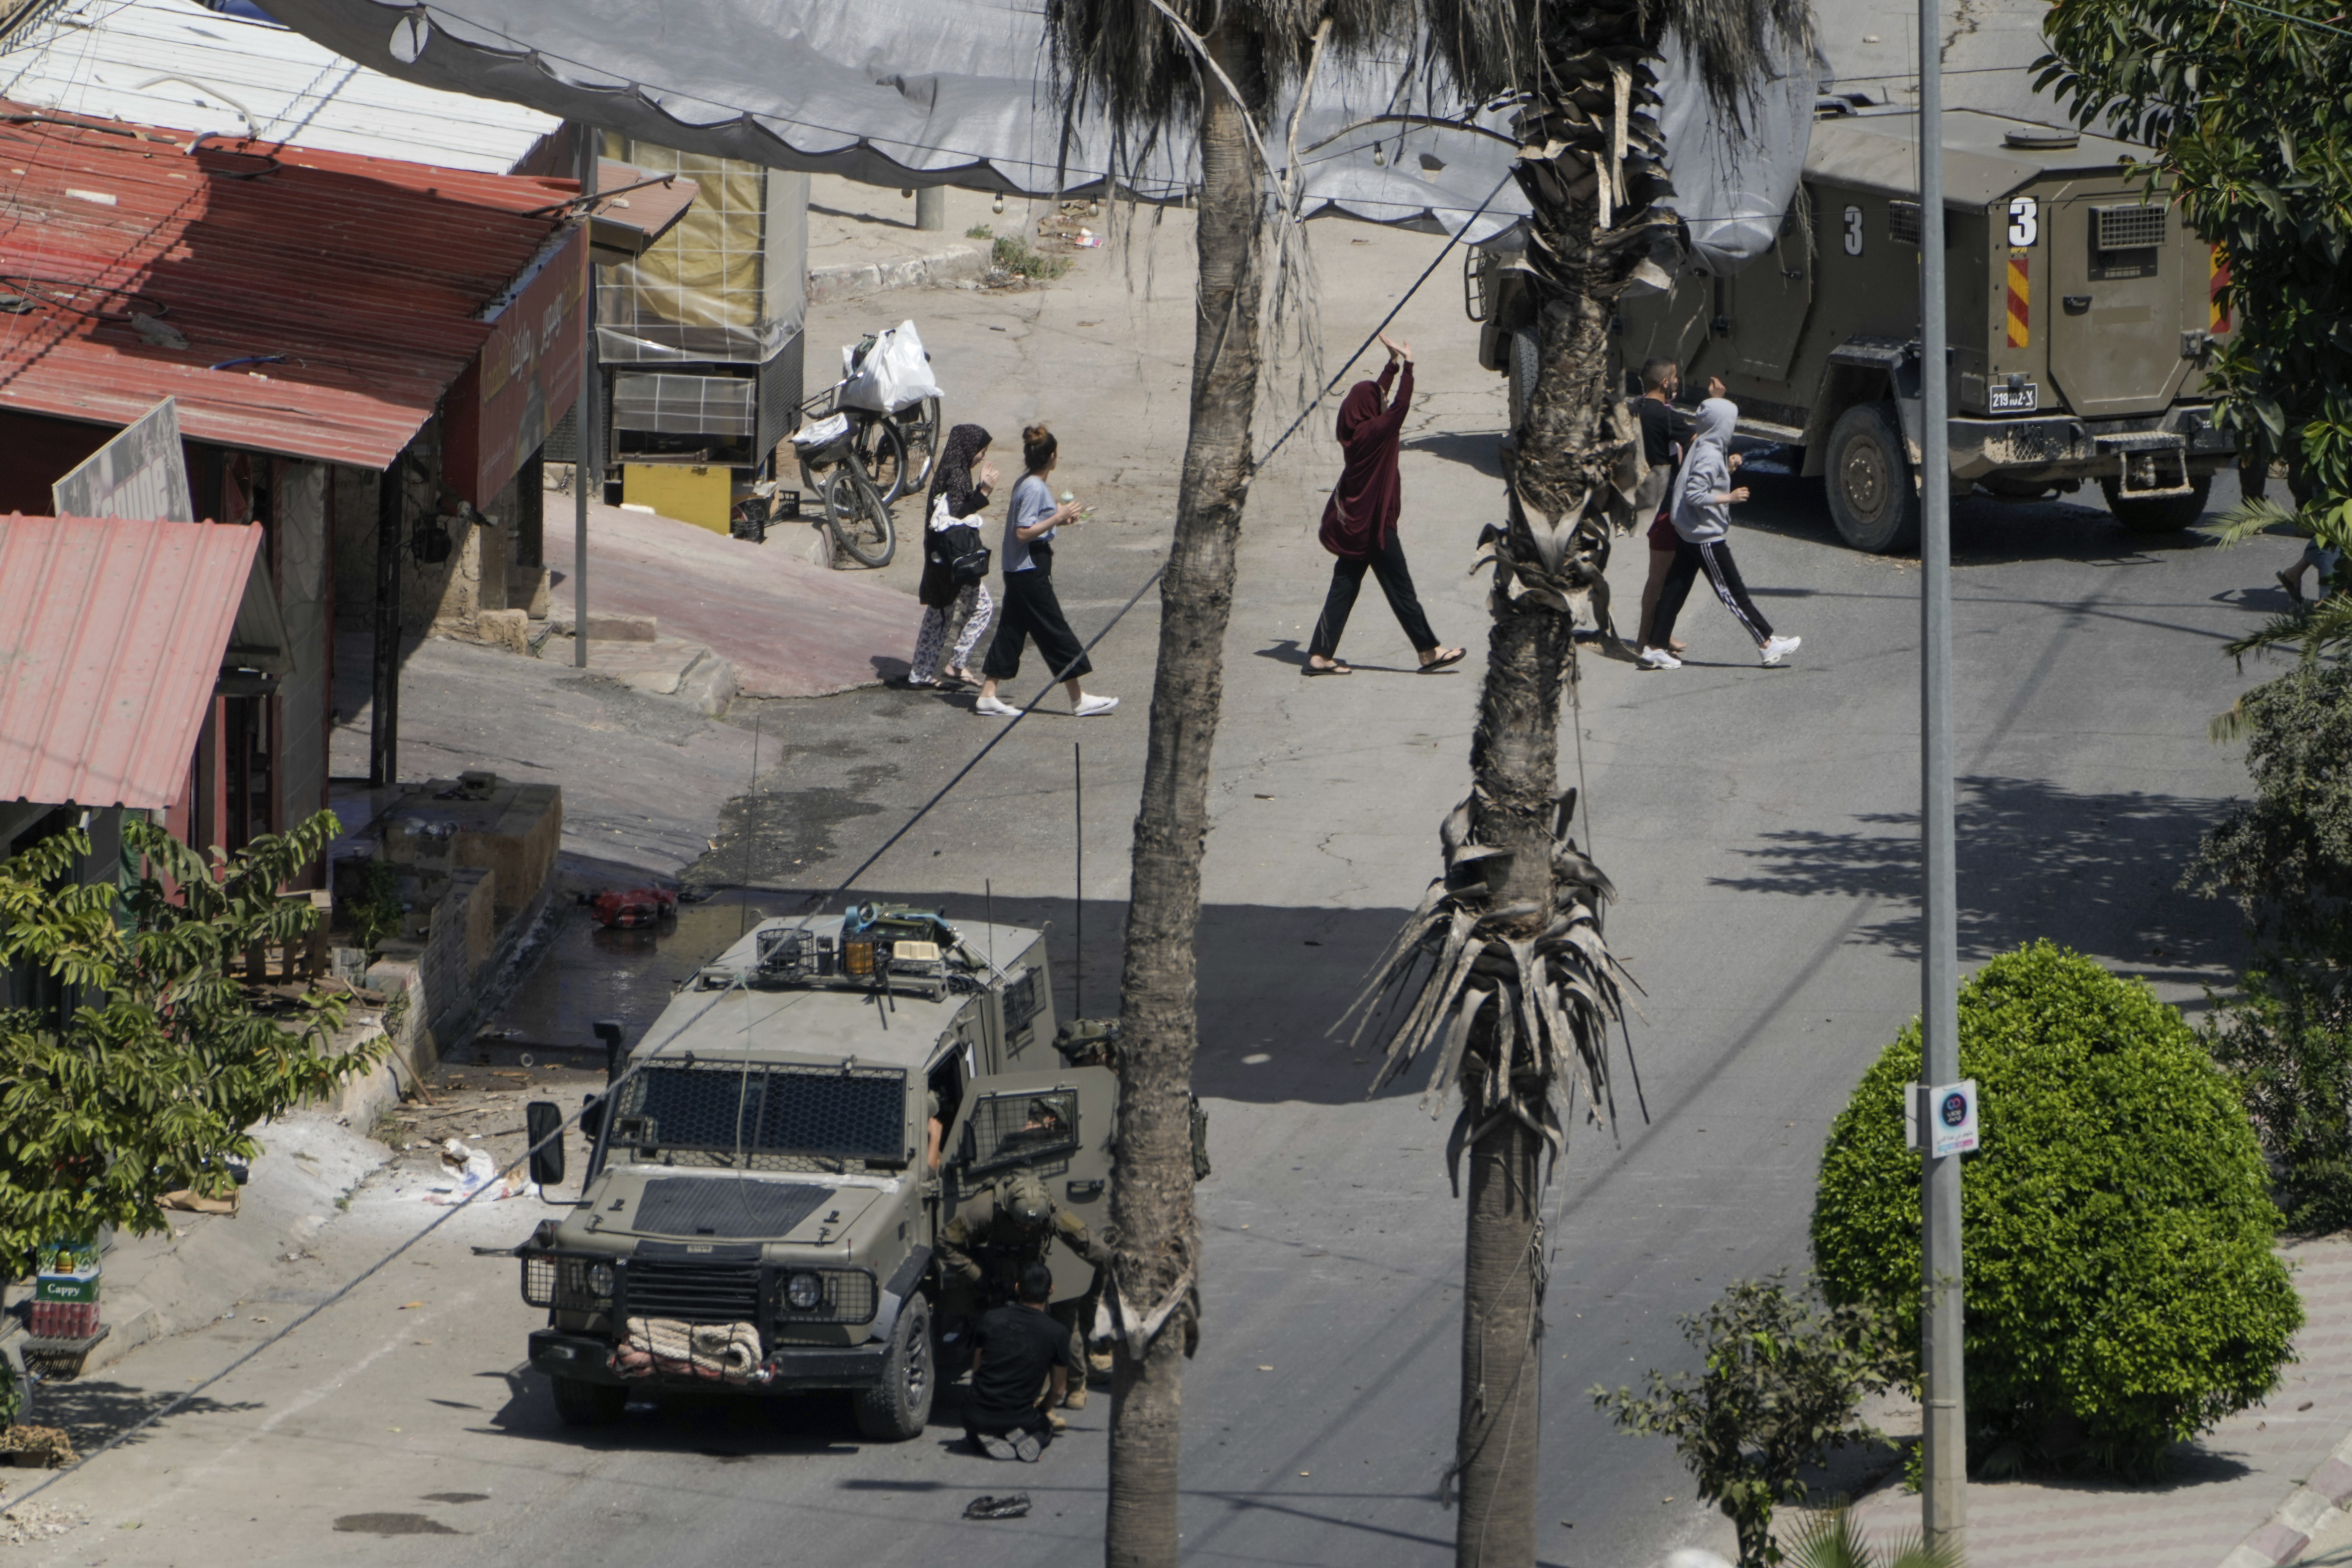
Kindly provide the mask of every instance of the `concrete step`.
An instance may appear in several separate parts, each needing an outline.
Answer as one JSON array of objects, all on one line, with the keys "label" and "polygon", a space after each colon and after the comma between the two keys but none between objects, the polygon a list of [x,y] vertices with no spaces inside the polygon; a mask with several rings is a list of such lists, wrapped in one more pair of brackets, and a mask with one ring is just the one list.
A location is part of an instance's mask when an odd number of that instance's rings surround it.
[{"label": "concrete step", "polygon": [[[703,644],[675,638],[658,637],[649,642],[591,639],[588,672],[608,678],[649,695],[678,699],[708,716],[721,714],[737,693],[737,679],[731,663]],[[566,660],[572,644],[551,642],[541,657]]]}]

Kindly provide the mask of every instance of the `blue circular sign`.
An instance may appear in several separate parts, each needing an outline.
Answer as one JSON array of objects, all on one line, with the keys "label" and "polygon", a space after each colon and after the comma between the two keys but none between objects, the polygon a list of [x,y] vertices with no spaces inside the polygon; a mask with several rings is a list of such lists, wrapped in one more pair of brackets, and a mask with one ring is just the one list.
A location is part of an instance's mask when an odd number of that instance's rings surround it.
[{"label": "blue circular sign", "polygon": [[1953,1091],[1945,1095],[1940,1107],[1941,1119],[1946,1127],[1957,1129],[1961,1126],[1968,1117],[1968,1099],[1962,1092]]}]

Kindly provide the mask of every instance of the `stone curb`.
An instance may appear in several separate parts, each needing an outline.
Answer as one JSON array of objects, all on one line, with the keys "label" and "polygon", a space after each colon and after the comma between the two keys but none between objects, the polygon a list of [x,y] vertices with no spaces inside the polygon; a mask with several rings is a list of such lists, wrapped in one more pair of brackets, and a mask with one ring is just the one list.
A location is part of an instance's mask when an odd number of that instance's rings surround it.
[{"label": "stone curb", "polygon": [[814,268],[808,273],[807,298],[812,304],[857,298],[899,288],[950,284],[961,279],[978,279],[986,274],[987,258],[982,251],[959,245],[935,254],[874,262]]},{"label": "stone curb", "polygon": [[2326,1462],[2275,1511],[2271,1520],[2250,1534],[2222,1562],[2220,1568],[2270,1568],[2294,1562],[2330,1517],[2352,1505],[2352,1436],[2347,1436]]}]

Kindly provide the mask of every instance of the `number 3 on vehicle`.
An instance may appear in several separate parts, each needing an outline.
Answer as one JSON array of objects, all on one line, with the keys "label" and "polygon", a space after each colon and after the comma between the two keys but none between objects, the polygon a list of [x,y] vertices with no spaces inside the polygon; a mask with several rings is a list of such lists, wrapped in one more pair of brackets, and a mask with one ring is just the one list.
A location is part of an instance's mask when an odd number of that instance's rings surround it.
[{"label": "number 3 on vehicle", "polygon": [[1846,205],[1843,210],[1843,249],[1848,256],[1859,257],[1864,254],[1863,212],[1859,205]]},{"label": "number 3 on vehicle", "polygon": [[2023,247],[2034,245],[2038,237],[2038,206],[2035,199],[2029,196],[2012,198],[2008,205],[2008,217],[2007,242],[2011,247]]}]

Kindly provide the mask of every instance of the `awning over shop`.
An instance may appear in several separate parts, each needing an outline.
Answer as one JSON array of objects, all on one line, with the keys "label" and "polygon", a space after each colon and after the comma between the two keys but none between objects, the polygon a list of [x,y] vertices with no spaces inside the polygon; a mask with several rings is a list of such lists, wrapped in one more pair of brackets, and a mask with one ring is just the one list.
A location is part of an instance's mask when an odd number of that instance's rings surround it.
[{"label": "awning over shop", "polygon": [[[7,192],[8,224],[0,225],[0,407],[123,426],[167,395],[176,399],[183,433],[194,440],[382,470],[403,450],[498,329],[499,309],[559,251],[574,181],[473,174],[262,142],[233,142],[122,125],[79,128],[0,101],[0,163],[18,169]],[[569,388],[557,388],[549,424],[568,407]],[[583,250],[566,253],[584,281]]]},{"label": "awning over shop", "polygon": [[[271,0],[271,15],[352,59],[422,85],[507,100],[658,145],[890,185],[944,184],[1038,196],[1116,189],[1151,203],[1183,200],[1197,179],[1198,153],[1189,130],[1123,146],[1097,111],[1064,116],[1039,0],[679,0],[649,8],[638,0],[472,0],[461,6],[403,0]],[[1507,105],[1471,103],[1402,32],[1392,40],[1324,60],[1295,131],[1301,216],[1335,216],[1488,240],[1517,226],[1529,208],[1509,174],[1517,153]],[[1812,59],[1788,58],[1736,122],[1706,100],[1682,40],[1669,33],[1661,53],[1662,132],[1698,266],[1727,272],[1771,246],[1799,178],[1818,82]],[[1269,156],[1287,161],[1295,103],[1285,98],[1272,118],[1286,133]]]},{"label": "awning over shop", "polygon": [[0,800],[162,809],[178,800],[208,706],[224,674],[289,672],[287,638],[260,550],[262,527],[10,516],[0,520]]}]

